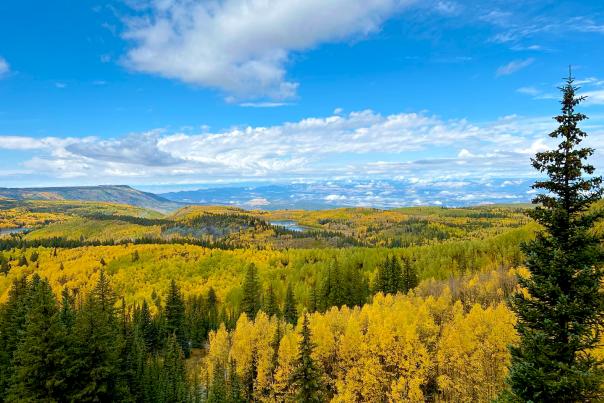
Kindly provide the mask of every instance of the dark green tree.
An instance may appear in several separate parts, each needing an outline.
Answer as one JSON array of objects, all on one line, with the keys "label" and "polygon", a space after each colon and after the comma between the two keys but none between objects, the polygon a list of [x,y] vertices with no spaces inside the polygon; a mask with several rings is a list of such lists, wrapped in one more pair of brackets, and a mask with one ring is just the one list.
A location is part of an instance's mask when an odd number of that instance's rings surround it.
[{"label": "dark green tree", "polygon": [[562,113],[554,118],[560,126],[549,136],[561,140],[556,149],[538,153],[532,161],[533,167],[548,177],[544,180],[538,181],[532,187],[544,191],[532,201],[539,205],[529,214],[545,228],[537,234],[534,240],[523,245],[530,277],[517,279],[528,293],[527,297],[520,293],[514,295],[511,306],[518,316],[517,331],[521,337],[518,345],[511,348],[512,360],[509,377],[512,394],[521,401],[564,402],[591,401],[600,397],[603,373],[600,363],[589,351],[597,345],[603,320],[604,299],[601,290],[604,256],[601,244],[602,238],[593,231],[594,223],[603,216],[602,211],[589,208],[602,197],[601,178],[593,176],[594,168],[585,161],[593,154],[594,149],[578,147],[586,135],[577,125],[587,117],[574,109],[585,97],[577,96],[573,78],[571,74],[562,88]]},{"label": "dark green tree", "polygon": [[183,355],[178,341],[174,334],[168,337],[162,366],[163,370],[163,378],[164,382],[163,389],[165,392],[165,401],[177,403],[186,402],[188,398],[187,381]]},{"label": "dark green tree", "polygon": [[288,284],[285,301],[284,310],[284,317],[285,321],[294,325],[297,323],[298,318],[298,314],[296,306],[296,302],[291,284]]},{"label": "dark green tree", "polygon": [[252,263],[248,266],[243,286],[243,296],[241,304],[241,311],[246,314],[249,319],[253,320],[260,308],[260,295],[261,291],[256,266]]},{"label": "dark green tree", "polygon": [[186,358],[190,355],[190,349],[185,326],[185,305],[179,289],[174,280],[172,280],[171,283],[168,295],[167,295],[165,308],[166,330],[168,336],[174,335]]},{"label": "dark green tree", "polygon": [[277,302],[272,283],[270,283],[268,289],[265,301],[265,305],[264,309],[268,316],[271,317],[275,315],[280,317],[280,311]]},{"label": "dark green tree", "polygon": [[304,314],[301,333],[302,338],[298,348],[298,355],[296,361],[296,366],[292,374],[291,383],[296,389],[296,400],[300,402],[320,402],[324,401],[323,396],[323,385],[319,369],[312,358],[312,354],[314,349],[314,344],[312,343],[308,315]]},{"label": "dark green tree", "polygon": [[0,273],[4,274],[6,277],[10,271],[10,265],[8,261],[4,260],[3,259],[0,263]]},{"label": "dark green tree", "polygon": [[405,257],[403,260],[403,268],[401,290],[402,292],[406,293],[414,288],[419,284],[419,280],[415,266],[412,264],[410,259]]},{"label": "dark green tree", "polygon": [[212,381],[209,390],[207,402],[210,403],[221,403],[229,401],[228,397],[227,388],[225,377],[225,369],[220,363],[216,363],[213,368],[212,375]]},{"label": "dark green tree", "polygon": [[66,329],[60,318],[60,313],[57,302],[48,281],[44,280],[36,284],[31,294],[31,305],[26,315],[25,328],[19,344],[14,354],[12,362],[13,372],[11,384],[6,401],[22,402],[27,401],[63,401],[67,395],[70,383],[67,377],[67,369],[70,364],[66,349],[70,342],[67,337]]},{"label": "dark green tree", "polygon": [[27,266],[28,264],[28,262],[25,256],[26,255],[21,255],[19,259],[18,264],[19,267],[23,266]]},{"label": "dark green tree", "polygon": [[12,363],[13,355],[21,340],[21,336],[25,328],[26,322],[26,316],[30,306],[31,292],[32,288],[26,277],[22,277],[14,280],[8,295],[8,301],[1,307],[0,316],[0,396],[5,396],[7,390],[10,385],[14,370]]},{"label": "dark green tree", "polygon": [[95,287],[86,299],[82,307],[78,312],[74,329],[74,350],[75,360],[72,364],[72,371],[78,375],[73,384],[74,391],[68,400],[81,401],[116,401],[127,397],[123,378],[121,374],[121,355],[123,342],[120,325],[115,308],[116,298],[109,285],[109,280],[102,269],[99,279]]}]

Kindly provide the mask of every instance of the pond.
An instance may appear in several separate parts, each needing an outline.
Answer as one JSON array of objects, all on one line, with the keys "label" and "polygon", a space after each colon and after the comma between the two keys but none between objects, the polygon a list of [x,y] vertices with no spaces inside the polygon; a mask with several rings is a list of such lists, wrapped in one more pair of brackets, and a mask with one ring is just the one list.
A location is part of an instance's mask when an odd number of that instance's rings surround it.
[{"label": "pond", "polygon": [[25,232],[29,230],[29,228],[0,228],[0,236],[10,234],[16,234]]},{"label": "pond", "polygon": [[279,220],[275,221],[270,221],[270,225],[281,227],[286,229],[289,230],[297,232],[303,232],[307,230],[308,229],[304,227],[299,225],[296,221],[292,220]]}]

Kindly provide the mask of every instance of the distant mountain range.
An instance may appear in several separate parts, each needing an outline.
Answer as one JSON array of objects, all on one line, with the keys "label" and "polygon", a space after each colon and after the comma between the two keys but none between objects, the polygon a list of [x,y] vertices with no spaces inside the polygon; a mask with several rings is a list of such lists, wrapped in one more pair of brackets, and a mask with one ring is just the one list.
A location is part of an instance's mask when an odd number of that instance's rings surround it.
[{"label": "distant mountain range", "polygon": [[104,202],[108,202],[132,205],[162,212],[169,212],[182,207],[181,203],[171,201],[157,195],[134,189],[128,186],[82,186],[80,187],[58,187],[36,188],[0,188],[0,197],[9,199],[20,200],[30,199],[31,200],[70,200]]},{"label": "distant mountain range", "polygon": [[380,208],[390,208],[410,206],[444,206],[455,207],[485,204],[525,203],[531,200],[532,193],[530,186],[534,179],[446,180],[419,180],[411,178],[398,180],[342,180],[310,182],[306,183],[245,185],[239,186],[213,186],[192,190],[164,193],[159,193],[160,196],[169,200],[190,204],[225,205],[269,210],[280,209],[319,209],[339,207],[351,207],[366,206]]},{"label": "distant mountain range", "polygon": [[202,187],[198,189],[156,194],[142,191],[126,186],[49,187],[45,188],[0,188],[0,198],[46,200],[74,200],[121,203],[163,212],[171,212],[187,204],[224,205],[253,209],[273,210],[278,209],[317,209],[366,206],[380,208],[391,208],[409,206],[443,206],[456,207],[482,204],[523,203],[530,201],[533,191],[529,189],[533,179],[517,179],[465,180],[450,181],[438,180],[422,181],[412,180],[357,180],[321,181],[306,183],[215,186]]}]

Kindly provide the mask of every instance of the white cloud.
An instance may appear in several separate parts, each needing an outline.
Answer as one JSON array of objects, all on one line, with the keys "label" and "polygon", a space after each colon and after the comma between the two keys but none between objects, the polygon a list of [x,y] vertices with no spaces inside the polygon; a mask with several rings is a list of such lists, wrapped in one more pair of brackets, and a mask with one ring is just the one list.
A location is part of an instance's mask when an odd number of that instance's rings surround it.
[{"label": "white cloud", "polygon": [[246,204],[253,207],[258,207],[263,206],[270,205],[270,202],[265,198],[255,198],[250,200],[246,203]]},{"label": "white cloud", "polygon": [[[550,117],[528,118],[512,115],[478,125],[462,119],[445,120],[427,114],[409,113],[382,115],[369,110],[345,114],[314,117],[267,127],[241,127],[220,131],[203,130],[197,133],[159,130],[112,139],[9,136],[0,136],[0,149],[26,151],[31,157],[21,165],[37,175],[49,178],[81,178],[84,183],[115,183],[126,177],[131,184],[160,183],[197,183],[206,181],[319,179],[324,178],[408,178],[409,183],[416,185],[447,175],[438,186],[449,189],[471,178],[493,177],[510,179],[527,177],[535,174],[530,165],[530,156],[555,144],[547,135],[556,125]],[[602,119],[594,117],[589,122],[589,145],[601,150],[597,143],[604,133]],[[596,153],[593,160],[597,167],[601,166],[604,155]],[[333,198],[344,195],[335,189],[324,194]]]},{"label": "white cloud", "polygon": [[604,90],[595,90],[591,91],[588,91],[581,94],[587,97],[585,101],[586,104],[597,105],[595,104],[600,105],[604,104]]},{"label": "white cloud", "polygon": [[238,105],[242,107],[257,108],[269,108],[280,107],[290,105],[289,103],[283,102],[243,102],[245,103],[241,103]]},{"label": "white cloud", "polygon": [[327,201],[340,201],[345,200],[348,198],[344,195],[332,194],[328,195],[324,198]]},{"label": "white cloud", "polygon": [[540,90],[536,88],[531,86],[526,86],[528,87],[522,87],[517,89],[517,92],[520,93],[528,95],[535,96],[539,95],[541,92]]},{"label": "white cloud", "polygon": [[134,70],[155,74],[197,85],[219,89],[238,98],[268,97],[275,99],[284,99],[294,96],[298,83],[286,79],[286,67],[291,53],[310,49],[322,43],[346,40],[352,37],[364,36],[378,30],[383,21],[415,0],[288,0],[227,0],[223,1],[157,0],[150,3],[147,15],[128,20],[125,37],[134,44],[125,57],[126,64]]},{"label": "white cloud", "polygon": [[501,66],[497,69],[496,74],[498,76],[510,75],[527,67],[532,64],[536,60],[533,58],[529,58],[521,60],[515,60],[505,65]]},{"label": "white cloud", "polygon": [[10,67],[8,63],[4,58],[0,57],[0,78],[1,78],[6,75],[10,72]]}]

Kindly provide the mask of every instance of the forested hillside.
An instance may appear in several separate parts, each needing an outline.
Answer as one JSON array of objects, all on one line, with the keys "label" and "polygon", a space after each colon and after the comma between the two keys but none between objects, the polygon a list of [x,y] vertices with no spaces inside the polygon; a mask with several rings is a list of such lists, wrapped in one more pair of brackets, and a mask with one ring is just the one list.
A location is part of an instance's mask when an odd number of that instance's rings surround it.
[{"label": "forested hillside", "polygon": [[[0,238],[0,297],[4,304],[0,314],[5,375],[0,386],[8,401],[18,401],[36,387],[40,396],[69,396],[76,400],[98,399],[148,401],[294,401],[304,331],[312,348],[309,352],[323,401],[491,401],[503,388],[509,357],[507,346],[516,339],[515,318],[504,302],[517,287],[515,274],[524,259],[519,244],[532,238],[538,226],[526,217],[524,206],[498,206],[455,209],[437,208],[412,208],[392,210],[354,209],[261,212],[221,207],[188,207],[168,215],[123,205],[76,202],[27,201],[5,203],[0,213],[6,228],[26,227],[28,231],[6,234]],[[106,370],[100,378],[71,380],[69,372],[58,371],[56,386],[24,375],[47,365],[37,360],[31,343],[37,343],[41,325],[52,332],[46,348],[57,349],[53,365],[79,358],[76,371],[92,372],[97,364]],[[101,351],[104,358],[98,364],[91,359]],[[85,342],[96,338],[100,345]]]}]

